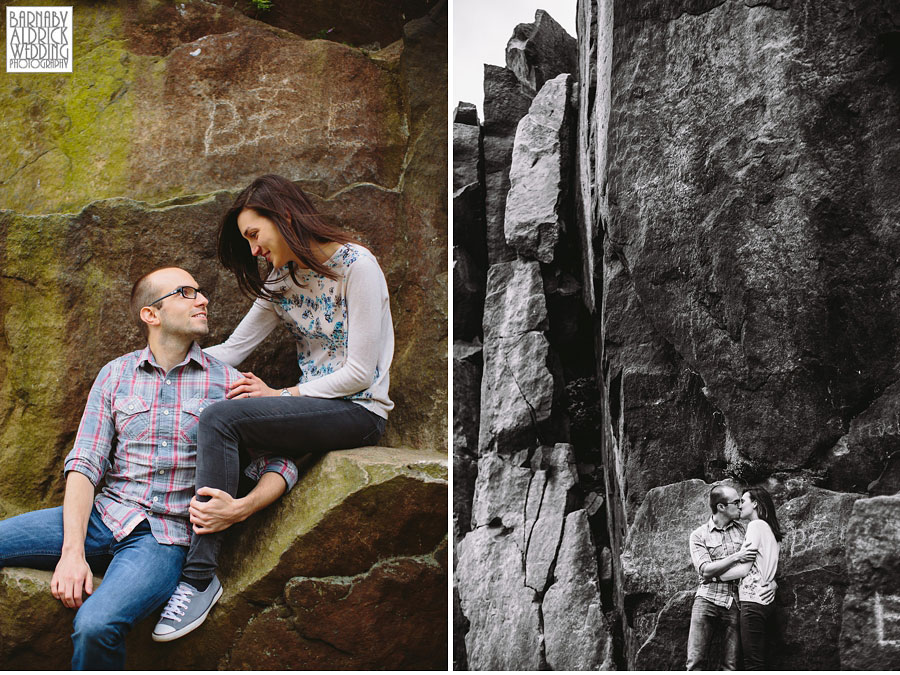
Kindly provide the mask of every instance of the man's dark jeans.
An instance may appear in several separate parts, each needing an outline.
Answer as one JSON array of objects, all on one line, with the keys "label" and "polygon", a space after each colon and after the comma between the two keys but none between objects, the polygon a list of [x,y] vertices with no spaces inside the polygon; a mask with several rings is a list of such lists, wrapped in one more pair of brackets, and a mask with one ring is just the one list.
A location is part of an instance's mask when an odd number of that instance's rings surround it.
[{"label": "man's dark jeans", "polygon": [[687,650],[687,670],[710,670],[712,665],[707,663],[707,653],[716,630],[723,630],[725,639],[722,670],[737,670],[740,643],[739,632],[739,611],[737,601],[733,600],[730,608],[721,607],[701,597],[695,597],[692,610]]},{"label": "man's dark jeans", "polygon": [[[330,451],[370,445],[378,441],[384,431],[386,421],[360,405],[344,399],[326,399],[311,397],[262,397],[220,401],[208,406],[201,415],[198,431],[196,487],[215,487],[237,497],[240,473],[239,447],[252,448],[281,456],[298,457],[308,453],[323,454]],[[186,578],[201,580],[211,579],[215,573],[223,532],[193,536],[183,572]],[[209,497],[199,497],[199,501],[207,501]]]}]

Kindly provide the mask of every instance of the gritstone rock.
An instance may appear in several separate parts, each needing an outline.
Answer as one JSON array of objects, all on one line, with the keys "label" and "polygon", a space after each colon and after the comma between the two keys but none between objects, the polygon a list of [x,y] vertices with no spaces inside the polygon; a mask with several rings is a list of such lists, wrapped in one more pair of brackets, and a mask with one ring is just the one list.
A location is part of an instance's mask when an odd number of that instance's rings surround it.
[{"label": "gritstone rock", "polygon": [[550,419],[554,389],[553,378],[547,367],[549,344],[541,329],[546,326],[546,307],[539,268],[536,262],[515,261],[490,267],[484,319],[484,372],[482,381],[479,447],[482,452],[489,448],[512,452],[532,445],[543,427]]},{"label": "gritstone rock", "polygon": [[563,73],[571,73],[576,79],[578,74],[577,45],[575,38],[571,36],[544,10],[536,10],[534,23],[517,25],[506,47],[506,66],[515,73],[519,80],[536,91],[540,90],[546,82]]},{"label": "gritstone rock", "polygon": [[554,670],[614,670],[611,635],[602,609],[598,563],[587,514],[583,509],[567,514],[554,574],[555,580],[546,593],[542,604],[547,665]]},{"label": "gritstone rock", "polygon": [[490,264],[513,260],[516,254],[506,245],[504,233],[504,219],[506,199],[509,188],[509,173],[516,127],[521,119],[526,115],[536,92],[531,88],[520,83],[513,72],[507,69],[486,64],[484,68],[484,103],[483,148],[485,167],[485,206],[488,258]]},{"label": "gritstone rock", "polygon": [[850,584],[843,602],[840,644],[840,662],[842,669],[891,671],[900,669],[900,549],[900,495],[858,500],[854,505],[847,531],[847,556]]},{"label": "gritstone rock", "polygon": [[520,121],[516,133],[509,176],[510,188],[507,198],[504,227],[506,241],[520,256],[548,263],[552,261],[561,230],[565,230],[564,199],[566,195],[571,157],[570,140],[571,114],[569,102],[571,75],[560,75],[545,84],[534,99],[527,115]]},{"label": "gritstone rock", "polygon": [[[444,667],[447,641],[446,481],[448,464],[443,453],[370,447],[329,453],[305,474],[291,493],[270,508],[233,527],[223,545],[220,568],[225,593],[204,624],[185,639],[162,646],[149,639],[157,615],[139,623],[128,637],[128,667],[157,669],[270,668],[277,665],[271,654],[293,662],[313,662],[324,668],[379,669],[393,667],[428,669]],[[7,667],[27,669],[65,668],[71,658],[71,624],[74,614],[49,595],[50,573],[11,567],[0,571],[1,627],[0,658]],[[338,623],[346,628],[346,633],[335,634]]]}]

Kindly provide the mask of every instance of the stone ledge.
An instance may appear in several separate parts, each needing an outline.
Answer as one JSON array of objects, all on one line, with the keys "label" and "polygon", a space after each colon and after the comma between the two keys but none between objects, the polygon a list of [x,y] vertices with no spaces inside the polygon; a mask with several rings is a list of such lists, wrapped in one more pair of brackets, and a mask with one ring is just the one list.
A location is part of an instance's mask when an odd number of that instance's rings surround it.
[{"label": "stone ledge", "polygon": [[[446,667],[447,500],[447,456],[428,450],[371,447],[328,453],[306,472],[291,493],[268,509],[238,525],[224,543],[220,569],[225,592],[204,626],[181,640],[166,644],[153,643],[150,637],[155,615],[139,624],[128,638],[128,667],[145,669],[290,668],[312,663],[321,668],[442,668]],[[18,568],[0,569],[0,661],[5,668],[65,669],[69,666],[72,612],[53,599],[49,591],[50,572]],[[315,636],[315,625],[333,627],[328,641]],[[347,625],[348,637],[333,632],[340,625]]]}]

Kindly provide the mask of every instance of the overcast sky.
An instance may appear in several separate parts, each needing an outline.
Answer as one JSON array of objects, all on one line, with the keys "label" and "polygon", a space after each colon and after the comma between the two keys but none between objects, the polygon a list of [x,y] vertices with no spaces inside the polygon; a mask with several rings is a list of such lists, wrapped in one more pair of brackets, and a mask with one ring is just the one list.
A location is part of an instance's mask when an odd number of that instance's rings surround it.
[{"label": "overcast sky", "polygon": [[576,38],[576,0],[453,0],[451,4],[453,15],[452,94],[451,99],[453,108],[460,100],[475,103],[478,108],[479,119],[483,119],[483,63],[505,66],[505,48],[515,26],[520,23],[533,23],[537,8],[545,10],[572,36]]}]

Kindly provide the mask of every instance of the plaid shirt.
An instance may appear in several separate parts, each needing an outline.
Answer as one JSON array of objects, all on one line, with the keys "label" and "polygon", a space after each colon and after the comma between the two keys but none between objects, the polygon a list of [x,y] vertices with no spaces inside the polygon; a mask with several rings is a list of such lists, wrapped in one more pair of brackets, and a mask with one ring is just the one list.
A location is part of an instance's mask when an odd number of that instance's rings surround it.
[{"label": "plaid shirt", "polygon": [[[65,472],[77,471],[88,477],[96,487],[105,475],[105,485],[93,503],[118,541],[124,538],[143,520],[147,519],[156,540],[163,544],[189,545],[191,534],[188,509],[195,492],[196,440],[200,413],[208,404],[224,398],[232,383],[242,376],[237,370],[207,355],[194,343],[183,361],[165,374],[148,347],[113,360],[102,368],[92,387],[73,447],[65,462]],[[289,459],[260,456],[255,458],[245,473],[256,481],[267,471],[276,472],[284,478],[289,491],[297,481],[297,468]]]},{"label": "plaid shirt", "polygon": [[690,536],[690,550],[692,561],[699,576],[700,585],[696,593],[696,597],[702,597],[719,606],[730,608],[732,603],[737,601],[738,581],[731,581],[706,580],[702,575],[703,566],[714,561],[720,560],[738,551],[742,545],[745,533],[744,525],[738,520],[731,521],[724,529],[717,526],[712,516],[708,522],[695,529]]}]

